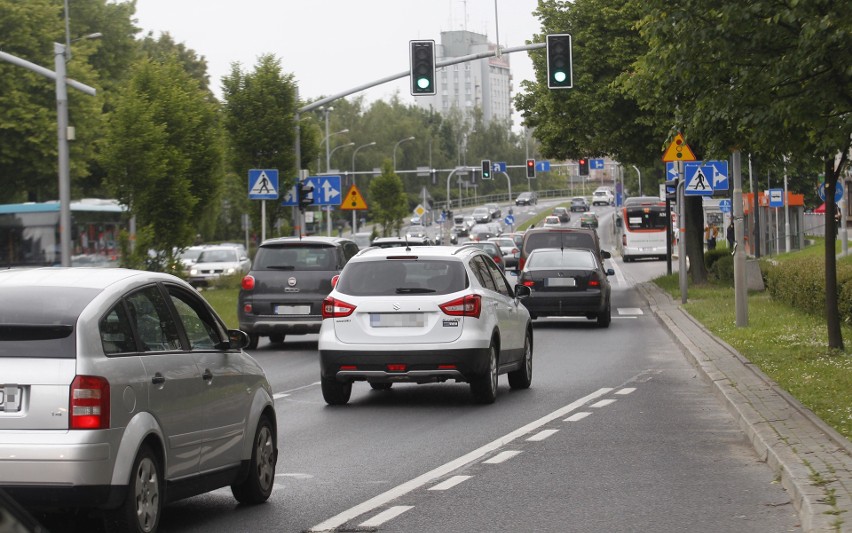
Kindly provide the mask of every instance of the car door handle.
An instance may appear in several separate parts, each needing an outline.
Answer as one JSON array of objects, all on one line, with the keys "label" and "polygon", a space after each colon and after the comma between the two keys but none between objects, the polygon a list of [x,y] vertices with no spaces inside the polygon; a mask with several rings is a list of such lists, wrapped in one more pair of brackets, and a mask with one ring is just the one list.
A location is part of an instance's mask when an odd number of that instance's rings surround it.
[{"label": "car door handle", "polygon": [[152,378],[152,384],[159,385],[164,384],[166,380],[164,376],[158,372]]},{"label": "car door handle", "polygon": [[202,375],[203,380],[207,381],[211,381],[213,378],[213,374],[210,369],[205,369],[204,373]]}]

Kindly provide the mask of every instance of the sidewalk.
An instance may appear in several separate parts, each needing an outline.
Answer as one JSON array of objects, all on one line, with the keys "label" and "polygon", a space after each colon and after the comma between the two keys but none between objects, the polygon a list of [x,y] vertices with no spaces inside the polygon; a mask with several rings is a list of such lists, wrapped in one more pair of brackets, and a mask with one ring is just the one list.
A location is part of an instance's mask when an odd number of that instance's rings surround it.
[{"label": "sidewalk", "polygon": [[727,344],[713,335],[678,305],[668,294],[651,282],[637,284],[638,291],[645,297],[654,313],[683,348],[686,356],[714,388],[714,392],[724,403],[751,442],[760,459],[766,461],[790,496],[799,515],[803,531],[852,532],[852,443],[826,424],[776,384],[758,368]]}]

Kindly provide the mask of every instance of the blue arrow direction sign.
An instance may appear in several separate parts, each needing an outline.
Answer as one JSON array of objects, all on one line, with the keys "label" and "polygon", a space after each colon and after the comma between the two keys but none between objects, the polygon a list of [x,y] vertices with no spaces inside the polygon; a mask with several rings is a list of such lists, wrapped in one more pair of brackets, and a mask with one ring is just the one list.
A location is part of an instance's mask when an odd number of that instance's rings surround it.
[{"label": "blue arrow direction sign", "polygon": [[712,196],[713,192],[712,179],[713,167],[706,167],[698,163],[684,162],[684,175],[685,185],[684,194],[688,196]]},{"label": "blue arrow direction sign", "polygon": [[731,200],[727,199],[723,199],[719,201],[719,208],[722,213],[730,213],[732,210],[732,204]]},{"label": "blue arrow direction sign", "polygon": [[712,183],[714,191],[729,190],[728,167],[728,161],[720,161],[712,160],[704,162],[704,167],[713,167],[708,170],[712,177]]},{"label": "blue arrow direction sign", "polygon": [[513,225],[515,221],[515,219],[513,215],[507,215],[504,219],[504,223],[507,225]]},{"label": "blue arrow direction sign", "polygon": [[666,181],[670,181],[678,178],[678,174],[677,167],[675,162],[666,162]]},{"label": "blue arrow direction sign", "polygon": [[251,169],[248,173],[248,198],[254,200],[273,200],[278,199],[278,169]]},{"label": "blue arrow direction sign", "polygon": [[281,205],[284,206],[296,207],[299,205],[298,200],[298,194],[296,185],[294,184],[283,196]]},{"label": "blue arrow direction sign", "polygon": [[314,201],[313,205],[332,205],[336,206],[341,204],[342,199],[341,188],[341,180],[340,176],[313,176],[306,179],[312,183],[314,190]]},{"label": "blue arrow direction sign", "polygon": [[536,162],[536,171],[540,171],[545,172],[550,171],[550,162],[548,161],[540,161]]},{"label": "blue arrow direction sign", "polygon": [[605,168],[605,164],[604,159],[591,159],[589,162],[589,168],[592,170],[602,170]]},{"label": "blue arrow direction sign", "polygon": [[507,166],[508,165],[504,162],[496,162],[492,163],[492,171],[495,172],[506,172]]}]

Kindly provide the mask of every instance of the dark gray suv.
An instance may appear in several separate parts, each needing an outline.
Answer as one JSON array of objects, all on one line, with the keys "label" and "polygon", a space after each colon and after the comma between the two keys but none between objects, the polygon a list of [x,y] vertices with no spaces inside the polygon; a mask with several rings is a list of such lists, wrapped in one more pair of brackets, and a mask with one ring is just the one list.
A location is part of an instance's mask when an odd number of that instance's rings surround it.
[{"label": "dark gray suv", "polygon": [[284,237],[265,240],[259,247],[250,272],[243,278],[239,295],[237,310],[240,328],[249,335],[248,349],[256,349],[260,336],[268,336],[272,343],[282,343],[287,334],[307,334],[319,332],[322,321],[321,308],[322,300],[332,291],[331,280],[359,250],[358,246],[350,239],[331,237]]}]

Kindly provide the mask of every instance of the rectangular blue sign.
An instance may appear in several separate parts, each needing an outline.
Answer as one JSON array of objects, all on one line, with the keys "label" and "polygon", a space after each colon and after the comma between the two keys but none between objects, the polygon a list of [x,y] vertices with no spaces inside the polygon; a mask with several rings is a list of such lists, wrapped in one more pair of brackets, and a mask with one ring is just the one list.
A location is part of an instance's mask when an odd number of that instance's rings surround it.
[{"label": "rectangular blue sign", "polygon": [[278,189],[278,169],[252,169],[248,171],[248,198],[254,200],[258,199],[263,200],[275,200],[279,198]]},{"label": "rectangular blue sign", "polygon": [[342,203],[341,180],[340,176],[312,176],[305,179],[313,185],[314,191],[313,193],[314,199],[313,205],[327,205],[338,206]]}]

